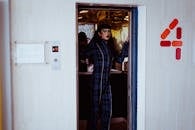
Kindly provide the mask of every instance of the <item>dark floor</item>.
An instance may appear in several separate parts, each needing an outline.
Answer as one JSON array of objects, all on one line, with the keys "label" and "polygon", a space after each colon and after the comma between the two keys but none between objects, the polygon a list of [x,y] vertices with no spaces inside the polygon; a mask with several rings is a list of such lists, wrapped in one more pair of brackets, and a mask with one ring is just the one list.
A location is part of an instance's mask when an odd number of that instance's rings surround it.
[{"label": "dark floor", "polygon": [[[125,118],[121,117],[116,117],[118,118],[112,118],[111,123],[110,130],[127,130],[127,120]],[[86,129],[87,127],[87,121],[85,120],[80,120],[79,123],[79,130],[88,130]]]}]

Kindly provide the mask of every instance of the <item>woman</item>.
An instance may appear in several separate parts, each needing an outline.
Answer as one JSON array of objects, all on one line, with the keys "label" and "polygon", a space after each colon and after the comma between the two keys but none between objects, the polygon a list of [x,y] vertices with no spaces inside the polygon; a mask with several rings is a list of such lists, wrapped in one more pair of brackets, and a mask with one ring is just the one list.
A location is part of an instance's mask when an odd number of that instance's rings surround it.
[{"label": "woman", "polygon": [[111,27],[109,24],[101,23],[103,24],[99,24],[98,28],[84,53],[85,57],[89,58],[92,62],[94,66],[93,68],[92,81],[92,85],[91,92],[92,90],[91,97],[91,109],[90,130],[97,130],[97,122],[100,116],[101,122],[101,129],[104,130],[109,130],[110,126],[110,122],[112,114],[112,96],[110,82],[110,72],[112,65],[114,59],[117,59],[118,62],[122,62],[125,56],[128,56],[128,44],[125,45],[125,48],[122,49],[122,53],[117,57],[117,53],[114,50],[114,45],[111,32]]}]

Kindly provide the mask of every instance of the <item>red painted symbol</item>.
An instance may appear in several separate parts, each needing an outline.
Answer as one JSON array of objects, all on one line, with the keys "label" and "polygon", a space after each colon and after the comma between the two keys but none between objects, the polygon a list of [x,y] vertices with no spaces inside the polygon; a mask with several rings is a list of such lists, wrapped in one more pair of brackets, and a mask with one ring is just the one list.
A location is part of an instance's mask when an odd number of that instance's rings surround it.
[{"label": "red painted symbol", "polygon": [[181,59],[181,48],[176,48],[176,58],[177,60]]},{"label": "red painted symbol", "polygon": [[179,21],[176,19],[175,19],[170,23],[169,27],[170,29],[174,29],[178,23]]},{"label": "red painted symbol", "polygon": [[[176,51],[175,58],[178,60],[182,59],[181,58],[181,48],[178,47],[181,47],[183,44],[182,40],[181,42],[182,34],[182,29],[181,27],[177,27],[178,23],[179,23],[178,19],[172,19],[174,20],[170,23],[168,28],[165,28],[160,37],[161,37],[162,40],[160,42],[160,46],[163,47],[168,47],[173,46],[171,47],[176,47]],[[167,40],[167,38],[170,33],[173,29],[175,29],[176,27],[176,40],[170,41],[171,40]]]}]

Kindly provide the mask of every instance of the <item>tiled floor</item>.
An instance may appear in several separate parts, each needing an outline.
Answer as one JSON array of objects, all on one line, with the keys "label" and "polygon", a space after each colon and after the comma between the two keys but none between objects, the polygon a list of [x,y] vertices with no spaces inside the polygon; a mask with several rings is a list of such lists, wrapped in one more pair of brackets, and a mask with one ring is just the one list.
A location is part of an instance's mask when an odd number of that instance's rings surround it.
[{"label": "tiled floor", "polygon": [[[118,118],[112,118],[111,123],[110,130],[127,130],[127,120],[124,118],[120,117]],[[87,130],[87,121],[85,120],[80,120],[79,123],[79,130]]]}]

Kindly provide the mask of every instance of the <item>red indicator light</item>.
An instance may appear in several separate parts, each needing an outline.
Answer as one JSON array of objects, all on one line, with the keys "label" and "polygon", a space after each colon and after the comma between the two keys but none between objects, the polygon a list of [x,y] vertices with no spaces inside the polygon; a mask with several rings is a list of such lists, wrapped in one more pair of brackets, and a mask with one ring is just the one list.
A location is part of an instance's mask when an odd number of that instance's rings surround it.
[{"label": "red indicator light", "polygon": [[179,60],[181,59],[181,48],[176,48],[176,59]]},{"label": "red indicator light", "polygon": [[179,21],[176,19],[175,19],[170,23],[169,28],[171,29],[175,28]]},{"label": "red indicator light", "polygon": [[169,35],[170,31],[168,28],[166,28],[161,35],[161,38],[164,39]]},{"label": "red indicator light", "polygon": [[160,45],[163,47],[167,47],[171,46],[171,41],[160,41]]},{"label": "red indicator light", "polygon": [[176,37],[177,39],[181,39],[182,35],[182,28],[181,27],[177,27],[176,32]]},{"label": "red indicator light", "polygon": [[59,52],[59,47],[57,46],[52,46],[52,52]]}]

